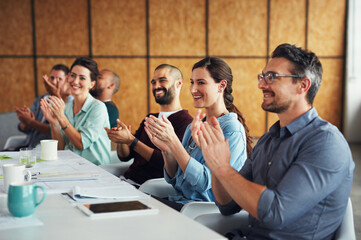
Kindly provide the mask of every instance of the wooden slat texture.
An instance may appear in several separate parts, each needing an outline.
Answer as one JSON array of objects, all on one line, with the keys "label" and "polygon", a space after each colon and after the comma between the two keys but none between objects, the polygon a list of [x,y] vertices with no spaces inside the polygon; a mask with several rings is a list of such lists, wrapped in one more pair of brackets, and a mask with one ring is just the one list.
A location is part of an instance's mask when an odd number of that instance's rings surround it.
[{"label": "wooden slat texture", "polygon": [[282,0],[271,0],[270,21],[270,45],[269,54],[271,55],[273,51],[279,44],[286,43],[294,44],[300,47],[305,48],[305,34],[306,20],[305,22],[306,14],[306,0],[290,0],[286,1]]},{"label": "wooden slat texture", "polygon": [[19,0],[13,1],[7,0],[2,0],[0,3],[0,55],[4,54],[11,55],[23,55],[32,54],[33,49],[32,44],[32,36],[31,15],[30,0]]},{"label": "wooden slat texture", "polygon": [[183,56],[187,55],[194,56],[200,56],[205,55],[205,0],[149,0],[149,25],[150,55],[168,56]]},{"label": "wooden slat texture", "polygon": [[109,0],[107,1],[92,1],[92,32],[93,54],[96,55],[146,55],[146,16],[145,1],[113,0]]},{"label": "wooden slat texture", "polygon": [[313,51],[319,56],[343,56],[344,52],[344,41],[345,19],[345,13],[346,1],[334,0],[309,0],[309,25],[308,44],[308,48]]},{"label": "wooden slat texture", "polygon": [[64,0],[60,1],[52,0],[35,0],[35,10],[37,54],[42,55],[88,55],[89,53],[88,13],[88,7],[87,0]]},{"label": "wooden slat texture", "polygon": [[14,111],[14,106],[23,107],[21,106],[26,105],[30,107],[35,97],[34,84],[34,79],[33,64],[33,60],[28,58],[24,59],[25,58],[0,58],[0,64],[1,68],[0,75],[1,83],[0,94],[2,101],[0,101],[0,106],[1,112],[7,112]]},{"label": "wooden slat texture", "polygon": [[265,127],[265,113],[261,107],[262,99],[262,91],[258,89],[257,74],[261,72],[264,67],[266,63],[266,60],[260,59],[242,59],[238,60],[234,59],[223,59],[228,63],[232,70],[234,80],[232,85],[233,91],[234,103],[244,116],[251,135],[255,137],[260,137],[264,133]]},{"label": "wooden slat texture", "polygon": [[121,83],[119,91],[113,96],[113,100],[117,106],[119,111],[120,119],[122,121],[127,125],[131,125],[133,134],[147,113],[147,96],[146,63],[146,59],[126,59],[104,58],[103,59],[95,58],[98,64],[100,70],[105,68],[115,72],[120,78]]},{"label": "wooden slat texture", "polygon": [[209,51],[210,55],[225,56],[263,56],[266,54],[267,40],[267,0],[255,0],[251,1],[245,0],[209,0]]},{"label": "wooden slat texture", "polygon": [[320,59],[323,67],[323,76],[321,86],[317,94],[315,99],[314,104],[318,112],[321,117],[335,125],[340,129],[341,127],[342,100],[343,60],[335,59]]}]

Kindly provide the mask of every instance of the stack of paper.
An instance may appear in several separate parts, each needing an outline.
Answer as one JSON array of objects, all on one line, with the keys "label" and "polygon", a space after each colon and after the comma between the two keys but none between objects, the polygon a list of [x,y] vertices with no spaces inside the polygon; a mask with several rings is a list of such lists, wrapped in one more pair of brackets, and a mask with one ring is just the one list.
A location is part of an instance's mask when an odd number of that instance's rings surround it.
[{"label": "stack of paper", "polygon": [[77,186],[74,187],[72,197],[78,202],[98,202],[104,200],[132,200],[144,198],[148,198],[150,195],[145,194],[140,191],[138,191],[135,187],[128,184],[121,184],[117,186],[106,187],[90,188],[81,188]]},{"label": "stack of paper", "polygon": [[72,173],[57,173],[39,174],[35,176],[32,176],[32,180],[36,182],[43,182],[62,181],[74,181],[91,180],[95,180],[99,178],[99,173],[79,172],[74,172]]}]

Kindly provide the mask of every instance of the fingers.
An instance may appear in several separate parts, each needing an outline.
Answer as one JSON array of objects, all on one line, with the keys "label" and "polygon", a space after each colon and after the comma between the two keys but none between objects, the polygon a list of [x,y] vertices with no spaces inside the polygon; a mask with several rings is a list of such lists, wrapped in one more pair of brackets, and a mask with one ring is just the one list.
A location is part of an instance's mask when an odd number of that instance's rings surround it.
[{"label": "fingers", "polygon": [[224,137],[223,130],[222,130],[220,125],[217,119],[213,116],[212,118],[211,116],[211,120],[210,118],[213,127],[212,129],[215,137],[219,140],[224,140]]},{"label": "fingers", "polygon": [[[167,118],[166,121],[162,121],[154,116],[152,115],[149,117],[152,121],[153,119],[153,122],[149,122],[155,127],[158,127],[159,129],[159,126],[165,127],[169,124],[171,124]],[[165,119],[163,117],[165,116],[162,116],[163,120]]]},{"label": "fingers", "polygon": [[117,118],[117,122],[119,126],[123,129],[128,129],[126,125],[118,119]]},{"label": "fingers", "polygon": [[212,137],[214,137],[214,135],[212,131],[211,126],[206,122],[205,122],[201,125],[201,129],[202,135],[207,144],[208,145],[213,143],[213,141]]},{"label": "fingers", "polygon": [[107,133],[108,135],[111,130],[109,128],[105,127],[104,128]]},{"label": "fingers", "polygon": [[153,136],[149,130],[147,126],[144,128],[150,140],[152,141]]},{"label": "fingers", "polygon": [[167,124],[171,124],[171,123],[166,116],[162,115],[162,117],[163,121],[167,123]]}]

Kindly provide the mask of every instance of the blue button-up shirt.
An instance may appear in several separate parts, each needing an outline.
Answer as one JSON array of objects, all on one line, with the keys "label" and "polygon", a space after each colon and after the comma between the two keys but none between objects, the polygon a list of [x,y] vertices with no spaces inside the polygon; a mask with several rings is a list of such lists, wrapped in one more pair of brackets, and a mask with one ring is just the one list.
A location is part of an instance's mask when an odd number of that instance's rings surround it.
[{"label": "blue button-up shirt", "polygon": [[106,107],[104,103],[94,98],[89,93],[87,98],[83,105],[82,109],[74,116],[73,111],[74,101],[72,100],[67,102],[64,112],[70,123],[81,134],[81,138],[83,149],[79,150],[73,145],[64,132],[61,129],[65,142],[65,149],[68,149],[97,165],[110,163],[110,149],[111,151],[110,141],[104,128],[105,127],[110,127],[108,115]]},{"label": "blue button-up shirt", "polygon": [[[354,162],[347,142],[337,128],[319,117],[316,110],[312,109],[281,129],[278,121],[271,127],[269,132],[265,134],[260,138],[251,155],[240,172],[242,176],[251,181],[268,187],[260,197],[257,210],[258,220],[250,215],[248,226],[241,226],[241,232],[249,239],[332,239],[335,232],[342,221],[345,211],[353,180]],[[222,214],[231,214],[241,209],[234,201],[224,206],[219,206]]]},{"label": "blue button-up shirt", "polygon": [[[201,149],[195,144],[191,137],[190,124],[185,131],[182,143],[183,145],[190,155],[190,159],[184,173],[178,165],[176,175],[172,178],[169,177],[165,170],[164,171],[165,180],[169,183],[172,184],[176,191],[176,195],[169,196],[169,200],[184,203],[192,201],[215,201],[214,194],[211,187],[211,173],[203,157]],[[229,144],[231,156],[230,163],[232,167],[238,171],[243,165],[247,157],[246,144],[246,138],[244,129],[237,117],[237,114],[231,112],[218,118],[219,124],[223,131],[225,138],[229,140]]]}]

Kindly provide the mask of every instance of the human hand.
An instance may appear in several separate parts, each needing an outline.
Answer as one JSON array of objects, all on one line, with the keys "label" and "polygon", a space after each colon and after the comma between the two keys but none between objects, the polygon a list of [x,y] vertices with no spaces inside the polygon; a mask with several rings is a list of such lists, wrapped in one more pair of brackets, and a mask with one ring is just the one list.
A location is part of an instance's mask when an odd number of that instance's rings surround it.
[{"label": "human hand", "polygon": [[61,94],[60,96],[60,88],[59,88],[50,82],[48,77],[45,73],[42,77],[44,85],[47,91],[50,95],[56,96],[60,98]]},{"label": "human hand", "polygon": [[109,139],[113,142],[119,144],[131,144],[134,139],[134,137],[131,133],[131,125],[127,126],[122,122],[118,119],[117,120],[118,126],[114,128],[110,129],[106,127],[105,128],[106,131]]},{"label": "human hand", "polygon": [[25,105],[21,108],[15,106],[15,110],[18,118],[21,122],[27,126],[30,124],[33,119],[35,119],[33,112]]},{"label": "human hand", "polygon": [[63,100],[62,99],[55,96],[49,96],[48,100],[47,100],[49,104],[48,105],[50,108],[54,117],[59,121],[62,119],[66,118],[64,112],[65,108],[65,104]]},{"label": "human hand", "polygon": [[156,147],[165,152],[170,152],[170,148],[169,147],[171,143],[175,141],[179,141],[178,137],[177,136],[174,131],[173,127],[171,123],[166,117],[162,116],[162,120],[159,119],[153,116],[152,116],[145,118],[145,129],[150,139]]},{"label": "human hand", "polygon": [[212,116],[211,120],[212,126],[206,122],[202,123],[200,129],[198,132],[198,140],[201,147],[203,156],[207,165],[213,173],[217,175],[217,171],[221,170],[222,168],[226,168],[230,167],[229,161],[231,156],[230,152],[229,147],[228,139],[225,139],[223,132],[216,118]]},{"label": "human hand", "polygon": [[202,121],[202,120],[205,116],[205,114],[200,111],[202,110],[197,110],[195,117],[194,117],[190,127],[190,129],[192,133],[192,137],[197,146],[200,147],[200,145],[198,137],[198,133],[203,122]]},{"label": "human hand", "polygon": [[45,118],[50,124],[53,124],[59,121],[57,119],[54,115],[51,109],[49,104],[46,99],[42,98],[40,102],[40,107]]}]

